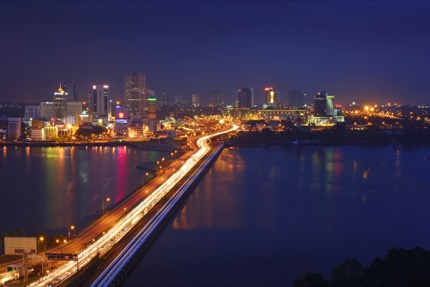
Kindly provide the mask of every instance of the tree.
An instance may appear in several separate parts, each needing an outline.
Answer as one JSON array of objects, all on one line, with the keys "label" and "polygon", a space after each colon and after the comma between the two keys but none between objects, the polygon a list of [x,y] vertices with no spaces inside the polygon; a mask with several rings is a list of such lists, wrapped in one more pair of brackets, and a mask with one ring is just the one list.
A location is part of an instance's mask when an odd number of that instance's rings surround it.
[{"label": "tree", "polygon": [[293,286],[296,287],[329,287],[328,283],[323,277],[320,273],[314,273],[308,272],[303,275],[303,276],[298,278],[293,282]]}]

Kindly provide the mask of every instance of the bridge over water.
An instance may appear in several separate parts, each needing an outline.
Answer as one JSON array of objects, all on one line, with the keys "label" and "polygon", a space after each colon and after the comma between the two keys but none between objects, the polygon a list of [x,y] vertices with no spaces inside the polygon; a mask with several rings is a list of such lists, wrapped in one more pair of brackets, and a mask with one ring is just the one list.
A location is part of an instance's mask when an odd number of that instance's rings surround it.
[{"label": "bridge over water", "polygon": [[[153,240],[183,199],[186,193],[202,173],[218,155],[223,147],[222,143],[215,148],[211,148],[210,143],[211,138],[236,130],[238,126],[233,126],[231,129],[203,136],[196,141],[197,148],[195,152],[189,155],[182,161],[178,161],[170,166],[170,172],[159,177],[158,182],[153,182],[155,188],[150,194],[145,186],[139,193],[148,194],[142,201],[142,195],[130,198],[122,205],[118,206],[100,220],[83,232],[68,249],[76,249],[80,246],[85,246],[77,253],[77,261],[71,261],[60,265],[47,275],[29,284],[28,286],[77,286],[81,285],[104,286],[119,284],[127,272],[127,268],[134,258],[138,257],[148,248]],[[103,272],[95,278],[87,274],[96,274],[97,267],[103,267]]]}]

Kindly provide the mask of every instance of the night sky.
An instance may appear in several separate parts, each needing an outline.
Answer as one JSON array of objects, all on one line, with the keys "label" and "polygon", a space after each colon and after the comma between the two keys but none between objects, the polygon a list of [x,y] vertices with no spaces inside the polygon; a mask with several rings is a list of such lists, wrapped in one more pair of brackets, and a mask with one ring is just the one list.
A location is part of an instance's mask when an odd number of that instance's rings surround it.
[{"label": "night sky", "polygon": [[50,101],[60,82],[71,80],[76,81],[79,100],[85,100],[93,83],[106,83],[110,85],[112,99],[123,99],[123,73],[135,71],[145,72],[147,79],[147,85],[159,95],[165,91],[168,97],[179,96],[191,97],[192,92],[200,93],[203,102],[208,102],[211,94],[217,88],[222,92],[224,102],[234,101],[236,88],[254,86],[257,104],[263,101],[263,87],[272,86],[279,91],[284,101],[289,89],[298,88],[307,94],[309,102],[317,91],[323,90],[334,94],[336,103],[347,105],[353,101],[360,103],[374,103],[399,102],[403,104],[430,103],[430,81],[429,77],[430,57],[430,2],[423,1],[415,2],[366,1],[358,2],[300,1],[160,1],[26,2],[6,2],[0,1],[0,48],[2,75],[0,79],[0,102],[29,102]]}]

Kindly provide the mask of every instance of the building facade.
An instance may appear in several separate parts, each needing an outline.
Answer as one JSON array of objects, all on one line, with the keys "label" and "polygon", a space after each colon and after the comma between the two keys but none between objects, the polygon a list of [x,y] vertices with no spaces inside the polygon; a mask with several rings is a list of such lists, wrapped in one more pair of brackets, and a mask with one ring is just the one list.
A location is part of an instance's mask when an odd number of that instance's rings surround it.
[{"label": "building facade", "polygon": [[127,112],[128,117],[132,119],[143,119],[146,106],[146,91],[145,74],[137,72],[129,73],[124,75],[124,102]]},{"label": "building facade", "polygon": [[76,102],[78,101],[78,97],[76,88],[76,84],[72,81],[65,81],[62,86],[64,91],[66,92],[68,96],[67,97],[68,102]]},{"label": "building facade", "polygon": [[67,109],[68,95],[62,88],[61,83],[59,89],[55,92],[54,93],[53,101],[54,105],[54,117],[57,118],[62,118],[66,116],[67,114]]},{"label": "building facade", "polygon": [[305,103],[304,102],[304,95],[302,91],[303,90],[295,89],[290,89],[288,92],[288,100],[287,102],[290,107],[303,107]]},{"label": "building facade", "polygon": [[276,91],[275,91],[273,87],[267,87],[264,89],[265,97],[265,102],[264,107],[265,109],[269,108],[276,109],[278,105],[279,101],[279,93]]},{"label": "building facade", "polygon": [[97,85],[93,85],[92,91],[89,96],[88,107],[89,105],[89,114],[93,116],[94,117],[108,117],[110,108],[109,107],[109,86],[105,84],[103,85],[99,84]]},{"label": "building facade", "polygon": [[236,100],[236,107],[241,108],[252,108],[254,105],[254,99],[253,90],[250,88],[242,88],[237,91]]}]

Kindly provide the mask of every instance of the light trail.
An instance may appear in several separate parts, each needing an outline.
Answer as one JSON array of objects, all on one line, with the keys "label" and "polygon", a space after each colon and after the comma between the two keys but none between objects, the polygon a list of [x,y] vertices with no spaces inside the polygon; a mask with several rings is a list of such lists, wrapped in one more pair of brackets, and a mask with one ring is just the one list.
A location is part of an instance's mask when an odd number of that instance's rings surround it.
[{"label": "light trail", "polygon": [[200,138],[196,141],[199,150],[190,156],[178,170],[139,204],[125,216],[121,219],[101,237],[78,254],[78,263],[72,261],[64,264],[52,271],[47,275],[28,285],[29,286],[46,286],[50,284],[56,285],[69,278],[77,272],[77,266],[82,267],[89,263],[95,256],[104,254],[110,250],[142,217],[148,213],[150,209],[156,205],[210,150],[208,142],[210,138],[234,131],[238,129],[238,125],[234,125],[231,129],[213,134],[204,136]]}]

